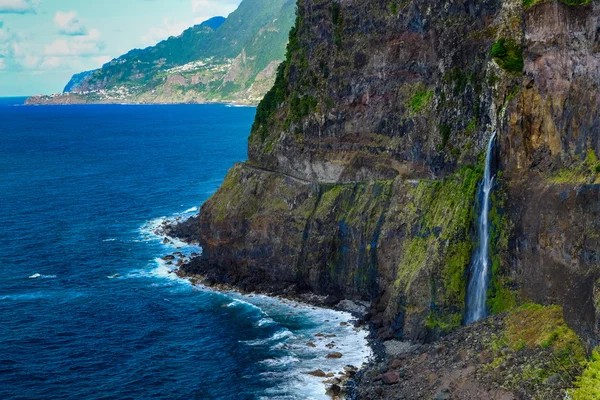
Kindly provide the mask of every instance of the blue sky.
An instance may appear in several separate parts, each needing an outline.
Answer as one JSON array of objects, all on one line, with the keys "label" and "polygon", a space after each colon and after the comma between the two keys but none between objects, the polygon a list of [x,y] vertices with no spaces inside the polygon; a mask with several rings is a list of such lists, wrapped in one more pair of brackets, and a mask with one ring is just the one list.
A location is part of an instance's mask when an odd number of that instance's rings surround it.
[{"label": "blue sky", "polygon": [[0,0],[0,96],[24,96],[45,93],[60,92],[73,74],[100,67],[104,63],[134,48],[146,47],[171,36],[180,34],[184,29],[217,15],[226,16],[237,8],[241,0]]}]

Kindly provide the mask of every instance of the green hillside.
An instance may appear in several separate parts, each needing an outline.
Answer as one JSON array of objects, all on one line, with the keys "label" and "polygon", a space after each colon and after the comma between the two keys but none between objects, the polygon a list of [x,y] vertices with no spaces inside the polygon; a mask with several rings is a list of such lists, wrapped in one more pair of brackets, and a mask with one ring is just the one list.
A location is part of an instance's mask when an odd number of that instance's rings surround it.
[{"label": "green hillside", "polygon": [[97,70],[74,76],[63,95],[41,96],[30,99],[29,103],[106,103],[119,102],[142,103],[182,103],[235,102],[251,104],[259,102],[273,84],[278,64],[283,60],[289,31],[295,19],[295,0],[244,0],[228,18],[217,17],[190,28],[177,37],[172,37],[148,48],[133,50],[113,60]]}]

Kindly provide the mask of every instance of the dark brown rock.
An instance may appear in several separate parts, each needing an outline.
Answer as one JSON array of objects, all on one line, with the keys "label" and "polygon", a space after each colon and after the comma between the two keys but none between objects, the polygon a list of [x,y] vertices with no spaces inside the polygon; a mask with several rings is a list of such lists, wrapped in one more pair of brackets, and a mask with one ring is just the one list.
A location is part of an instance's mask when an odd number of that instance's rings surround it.
[{"label": "dark brown rock", "polygon": [[391,370],[387,372],[383,374],[382,374],[381,378],[382,382],[386,384],[386,385],[390,385],[398,383],[400,380],[400,378],[397,372]]},{"label": "dark brown rock", "polygon": [[340,395],[341,393],[341,388],[339,385],[335,384],[332,384],[327,390],[327,394],[333,397],[336,397]]}]

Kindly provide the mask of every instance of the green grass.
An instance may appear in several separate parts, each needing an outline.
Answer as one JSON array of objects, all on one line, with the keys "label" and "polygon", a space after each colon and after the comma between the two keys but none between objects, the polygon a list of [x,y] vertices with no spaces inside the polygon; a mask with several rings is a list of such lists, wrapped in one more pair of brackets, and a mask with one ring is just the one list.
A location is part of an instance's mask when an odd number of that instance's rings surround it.
[{"label": "green grass", "polygon": [[401,213],[400,219],[406,224],[408,237],[403,242],[401,251],[402,257],[398,266],[394,290],[398,293],[408,293],[412,284],[424,271],[428,271],[438,264],[441,268],[436,272],[426,272],[433,273],[431,290],[432,296],[430,312],[425,322],[427,328],[441,332],[447,332],[461,325],[466,289],[465,272],[470,262],[473,246],[470,230],[473,220],[473,206],[478,185],[482,172],[480,168],[465,167],[455,174],[440,181],[421,181],[418,186],[410,189],[411,201],[407,203]]},{"label": "green grass", "polygon": [[[553,375],[558,375],[564,383],[571,381],[580,371],[581,363],[586,361],[584,345],[573,330],[568,327],[564,320],[562,306],[544,306],[532,303],[527,303],[509,312],[505,319],[505,327],[492,341],[489,348],[493,353],[494,359],[486,368],[495,369],[506,361],[512,359],[520,359],[519,365],[513,365],[501,384],[501,387],[511,390],[527,387],[533,391],[544,390],[544,380]],[[590,400],[597,397],[581,397],[580,400]],[[542,396],[534,398],[550,398]],[[531,357],[532,352],[537,356]]]},{"label": "green grass", "polygon": [[490,54],[499,66],[506,71],[513,73],[521,73],[523,69],[524,65],[523,55],[521,46],[513,40],[501,38],[493,44]]},{"label": "green grass", "polygon": [[596,183],[600,183],[600,164],[594,151],[590,149],[586,153],[586,158],[582,161],[572,166],[558,170],[549,178],[550,182],[560,184],[575,184]]},{"label": "green grass", "polygon": [[412,96],[407,105],[414,115],[415,114],[419,113],[424,107],[429,105],[433,98],[434,93],[432,90],[420,89]]},{"label": "green grass", "polygon": [[[565,4],[570,6],[574,6],[585,5],[591,3],[591,0],[556,0],[558,1]],[[523,0],[523,5],[526,9],[527,8],[550,1],[551,0]]]},{"label": "green grass", "polygon": [[586,365],[586,368],[581,376],[576,379],[575,384],[575,388],[571,393],[572,400],[596,400],[600,399],[600,349],[596,349],[593,353],[591,358]]}]

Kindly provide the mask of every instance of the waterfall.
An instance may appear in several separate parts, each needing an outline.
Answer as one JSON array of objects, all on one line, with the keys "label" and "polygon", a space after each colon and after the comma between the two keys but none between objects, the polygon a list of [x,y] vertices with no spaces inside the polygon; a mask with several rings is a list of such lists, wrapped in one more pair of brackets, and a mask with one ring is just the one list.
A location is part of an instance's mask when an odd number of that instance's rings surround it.
[{"label": "waterfall", "polygon": [[492,157],[496,135],[495,131],[489,141],[486,155],[484,176],[479,188],[481,206],[480,213],[478,220],[478,247],[472,258],[471,265],[471,273],[467,290],[466,313],[465,322],[468,324],[479,320],[483,318],[487,315],[486,301],[490,269],[489,244],[489,214],[491,193],[494,182],[495,174],[492,174]]}]

